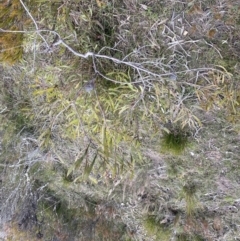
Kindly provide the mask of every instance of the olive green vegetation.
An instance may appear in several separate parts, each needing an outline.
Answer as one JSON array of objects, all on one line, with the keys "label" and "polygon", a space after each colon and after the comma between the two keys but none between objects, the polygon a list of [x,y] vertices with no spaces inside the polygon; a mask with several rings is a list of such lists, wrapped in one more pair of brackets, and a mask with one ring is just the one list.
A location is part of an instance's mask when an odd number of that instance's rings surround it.
[{"label": "olive green vegetation", "polygon": [[199,235],[193,236],[195,235],[190,235],[183,233],[179,233],[181,234],[177,234],[176,240],[179,241],[204,241],[205,239]]},{"label": "olive green vegetation", "polygon": [[170,230],[166,227],[165,227],[159,223],[154,216],[150,216],[145,219],[147,220],[144,220],[144,225],[148,234],[156,238],[154,240],[160,240],[166,241],[170,239],[171,235],[171,234]]},{"label": "olive green vegetation", "polygon": [[183,130],[178,129],[178,130],[171,131],[168,133],[164,133],[164,136],[163,136],[161,145],[163,153],[164,152],[171,152],[175,154],[180,154],[186,147],[189,142],[188,139],[187,133]]},{"label": "olive green vegetation", "polygon": [[[144,1],[122,0],[115,1],[99,0],[51,1],[42,0],[34,1],[28,0],[24,3],[41,31],[36,31],[35,24],[20,2],[15,0],[0,2],[0,29],[24,32],[0,32],[0,119],[1,155],[0,160],[1,182],[0,191],[4,194],[0,198],[2,225],[6,225],[8,240],[33,240],[37,239],[48,240],[140,240],[215,240],[222,241],[235,240],[240,232],[239,227],[233,225],[238,222],[239,174],[240,93],[239,78],[240,71],[238,38],[239,32],[238,9],[235,2],[230,0],[220,4],[214,1],[207,1],[182,3],[178,1]],[[96,55],[85,59],[78,56],[63,45],[52,46],[59,40],[59,35],[69,47],[82,54],[93,51]]]},{"label": "olive green vegetation", "polygon": [[[23,26],[23,24],[27,24],[27,22],[25,18],[25,14],[21,5],[19,1],[15,0],[14,0],[10,2],[8,1],[1,1],[0,6],[0,28],[5,30],[16,31],[21,31]],[[0,60],[9,64],[13,64],[21,59],[23,54],[23,49],[22,45],[23,39],[23,33],[17,33],[1,32],[0,35]],[[18,21],[18,24],[15,22]]]},{"label": "olive green vegetation", "polygon": [[197,187],[196,182],[195,184],[193,180],[190,180],[190,182],[185,184],[183,187],[183,197],[186,203],[186,212],[188,216],[190,216],[194,214],[195,210],[196,210],[198,205],[196,193],[197,189]]}]

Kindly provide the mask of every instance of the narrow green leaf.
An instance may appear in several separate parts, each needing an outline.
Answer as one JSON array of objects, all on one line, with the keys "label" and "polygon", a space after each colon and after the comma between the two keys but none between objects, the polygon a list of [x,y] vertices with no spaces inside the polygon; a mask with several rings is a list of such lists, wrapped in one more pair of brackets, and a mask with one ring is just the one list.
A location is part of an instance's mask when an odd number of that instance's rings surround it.
[{"label": "narrow green leaf", "polygon": [[84,171],[84,179],[87,179],[89,176],[95,163],[98,153],[97,152],[90,166],[86,166],[86,167]]},{"label": "narrow green leaf", "polygon": [[87,155],[90,144],[90,142],[86,149],[84,153],[80,158],[76,160],[74,164],[68,169],[67,176],[69,176],[75,169],[79,168],[86,155]]}]

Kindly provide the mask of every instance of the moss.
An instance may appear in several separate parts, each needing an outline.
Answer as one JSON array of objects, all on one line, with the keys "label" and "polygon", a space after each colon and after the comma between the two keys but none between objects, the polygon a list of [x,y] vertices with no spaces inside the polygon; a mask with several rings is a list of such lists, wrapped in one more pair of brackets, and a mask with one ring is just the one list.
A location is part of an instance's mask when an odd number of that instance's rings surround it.
[{"label": "moss", "polygon": [[[14,33],[6,32],[0,34],[0,61],[7,63],[11,65],[13,64],[22,58],[23,50],[22,44],[23,40],[23,34],[21,33]],[[9,1],[3,1],[3,3],[0,3],[0,12],[1,10],[0,19],[0,28],[6,29],[10,29],[12,31],[17,31],[21,30],[21,25],[20,27],[16,25],[16,22],[21,23],[22,23],[24,14],[20,1],[14,0],[9,3]]]}]

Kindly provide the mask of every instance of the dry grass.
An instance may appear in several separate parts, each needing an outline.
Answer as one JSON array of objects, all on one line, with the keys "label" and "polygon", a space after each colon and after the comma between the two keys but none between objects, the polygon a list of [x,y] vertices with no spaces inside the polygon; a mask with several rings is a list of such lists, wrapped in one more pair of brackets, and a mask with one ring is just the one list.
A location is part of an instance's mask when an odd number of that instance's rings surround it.
[{"label": "dry grass", "polygon": [[[37,219],[46,221],[33,223],[32,230],[41,228],[42,240],[57,238],[61,240],[170,240],[235,240],[239,233],[238,219],[239,179],[239,63],[239,5],[233,1],[202,1],[198,3],[187,1],[140,1],[65,1],[52,3],[44,0],[38,3],[39,12],[35,11],[31,1],[21,2],[30,23],[20,34],[24,34],[23,47],[24,59],[13,67],[1,65],[1,82],[0,113],[2,145],[1,170],[1,191],[5,194],[0,200],[2,206],[0,224],[20,216],[26,211],[23,205],[16,205],[29,193],[39,193],[35,212]],[[8,239],[17,241],[17,237],[30,238],[31,228],[25,233],[14,224],[9,223],[8,227],[13,236]],[[13,34],[10,28],[0,34]]]}]

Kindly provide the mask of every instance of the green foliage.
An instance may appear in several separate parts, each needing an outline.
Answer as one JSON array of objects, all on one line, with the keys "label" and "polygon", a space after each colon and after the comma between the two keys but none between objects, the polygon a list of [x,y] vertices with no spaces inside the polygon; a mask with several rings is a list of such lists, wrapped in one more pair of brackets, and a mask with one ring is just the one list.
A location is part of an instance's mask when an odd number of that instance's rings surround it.
[{"label": "green foliage", "polygon": [[82,156],[77,159],[74,163],[74,165],[73,165],[69,168],[67,173],[67,177],[71,177],[73,172],[74,171],[78,169],[81,165],[84,160],[85,160],[85,162],[82,169],[83,169],[83,174],[75,179],[74,178],[74,182],[81,180],[85,180],[88,179],[89,176],[92,171],[94,165],[98,154],[95,154],[92,161],[91,160],[90,164],[87,157],[90,144],[89,144],[85,150]]},{"label": "green foliage", "polygon": [[196,183],[192,180],[189,180],[183,187],[182,192],[182,196],[184,199],[186,203],[186,212],[187,216],[193,216],[199,204],[198,201],[196,193],[197,191],[197,187]]},{"label": "green foliage", "polygon": [[164,226],[157,221],[155,216],[148,216],[144,221],[144,226],[149,236],[150,236],[156,240],[168,241],[170,239],[171,233],[170,229],[169,228]]},{"label": "green foliage", "polygon": [[174,129],[176,130],[172,130],[168,133],[164,133],[163,136],[161,143],[161,147],[162,151],[167,152],[169,152],[177,155],[182,153],[187,146],[189,142],[188,139],[188,135],[186,131],[179,129]]}]

